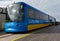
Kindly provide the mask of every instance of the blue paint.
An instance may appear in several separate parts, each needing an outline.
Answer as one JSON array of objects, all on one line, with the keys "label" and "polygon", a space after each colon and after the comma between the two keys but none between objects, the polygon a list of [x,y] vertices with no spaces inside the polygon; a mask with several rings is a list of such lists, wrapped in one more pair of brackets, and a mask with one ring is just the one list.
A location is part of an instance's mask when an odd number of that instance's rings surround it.
[{"label": "blue paint", "polygon": [[36,9],[31,6],[30,6],[27,4],[23,2],[19,2],[16,4],[23,4],[24,6],[24,22],[5,22],[5,32],[24,32],[28,31],[28,26],[27,28],[28,24],[39,24],[37,23],[42,24],[50,22],[47,20],[41,20],[33,19],[29,19],[27,15],[27,8],[32,8],[34,10],[43,14],[46,14]]},{"label": "blue paint", "polygon": [[28,24],[43,24],[51,22],[47,20],[42,20],[32,19],[28,19]]},{"label": "blue paint", "polygon": [[27,31],[27,28],[25,24],[24,25],[24,21],[23,23],[21,22],[16,23],[18,22],[8,22],[6,23],[5,24],[5,31],[8,32],[23,32]]}]

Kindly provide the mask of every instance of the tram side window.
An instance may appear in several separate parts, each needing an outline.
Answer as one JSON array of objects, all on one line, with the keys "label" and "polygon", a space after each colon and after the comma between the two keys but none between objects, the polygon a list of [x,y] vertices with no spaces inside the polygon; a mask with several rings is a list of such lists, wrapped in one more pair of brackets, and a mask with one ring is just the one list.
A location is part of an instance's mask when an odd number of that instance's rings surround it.
[{"label": "tram side window", "polygon": [[30,8],[28,9],[27,10],[29,20],[30,19],[40,20],[41,17],[39,12]]},{"label": "tram side window", "polygon": [[28,21],[29,24],[34,24],[35,20],[34,19],[34,14],[32,9],[28,8],[27,9]]},{"label": "tram side window", "polygon": [[28,14],[28,18],[34,19],[38,19],[39,20],[40,19],[40,15],[39,12],[30,8],[28,9],[27,10]]},{"label": "tram side window", "polygon": [[30,18],[34,18],[34,15],[33,10],[28,8],[27,11],[29,20]]},{"label": "tram side window", "polygon": [[[33,9],[29,8],[27,9],[28,19],[29,24],[30,23],[39,23],[40,22],[41,24],[41,20],[43,22],[47,22],[44,20],[48,20],[48,16],[43,13]],[[32,22],[32,21],[33,21],[34,22]]]},{"label": "tram side window", "polygon": [[28,20],[29,24],[33,23],[31,24],[38,23],[39,23],[39,16],[38,15],[40,14],[36,13],[39,11],[36,11],[30,8],[27,9],[28,16]]}]

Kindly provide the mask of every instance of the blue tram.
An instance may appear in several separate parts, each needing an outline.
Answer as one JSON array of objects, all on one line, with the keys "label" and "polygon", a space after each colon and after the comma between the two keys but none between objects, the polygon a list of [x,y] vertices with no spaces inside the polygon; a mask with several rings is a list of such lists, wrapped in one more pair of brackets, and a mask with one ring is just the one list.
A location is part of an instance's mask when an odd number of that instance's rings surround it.
[{"label": "blue tram", "polygon": [[29,5],[23,2],[16,2],[18,3],[14,3],[7,6],[7,10],[6,19],[5,25],[4,23],[5,32],[24,32],[36,29],[41,28],[47,26],[48,26],[52,23],[50,22],[55,22],[54,19],[56,18],[50,18],[52,17],[40,11]]}]

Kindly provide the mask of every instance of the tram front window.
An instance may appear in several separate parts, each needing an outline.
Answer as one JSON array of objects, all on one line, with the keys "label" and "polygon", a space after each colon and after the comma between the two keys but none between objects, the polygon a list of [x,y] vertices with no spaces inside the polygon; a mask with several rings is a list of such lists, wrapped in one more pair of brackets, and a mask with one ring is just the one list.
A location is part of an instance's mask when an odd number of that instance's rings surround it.
[{"label": "tram front window", "polygon": [[[11,6],[10,4],[7,8],[8,13],[9,21],[13,21],[20,22],[24,21],[24,15],[23,11],[24,13],[23,9],[23,5],[17,4],[12,4]],[[8,20],[8,19],[7,18],[7,20]]]}]

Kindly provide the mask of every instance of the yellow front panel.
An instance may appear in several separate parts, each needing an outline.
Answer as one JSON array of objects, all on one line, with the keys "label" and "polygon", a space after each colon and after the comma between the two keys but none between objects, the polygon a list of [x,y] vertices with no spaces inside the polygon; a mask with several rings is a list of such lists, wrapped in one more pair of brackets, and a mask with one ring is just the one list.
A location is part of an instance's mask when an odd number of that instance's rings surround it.
[{"label": "yellow front panel", "polygon": [[28,31],[35,29],[44,27],[50,25],[48,24],[31,24],[33,25],[28,25]]}]

